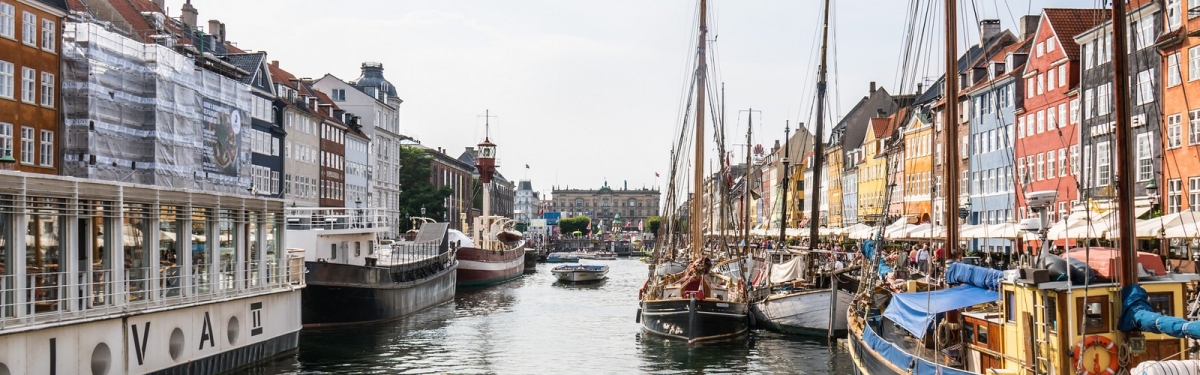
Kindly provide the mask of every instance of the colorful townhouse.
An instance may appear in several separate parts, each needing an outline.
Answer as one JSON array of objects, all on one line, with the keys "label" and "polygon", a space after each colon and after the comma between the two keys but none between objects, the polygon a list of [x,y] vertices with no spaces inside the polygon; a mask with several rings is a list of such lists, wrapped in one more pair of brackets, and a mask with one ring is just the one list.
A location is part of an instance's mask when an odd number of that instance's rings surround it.
[{"label": "colorful townhouse", "polygon": [[[1166,67],[1160,76],[1162,91],[1161,111],[1165,120],[1161,127],[1163,135],[1158,146],[1162,150],[1162,177],[1154,178],[1162,197],[1163,212],[1168,214],[1188,210],[1200,210],[1200,146],[1200,110],[1200,42],[1190,35],[1200,30],[1200,15],[1191,11],[1200,4],[1199,0],[1175,0],[1166,3],[1167,15],[1163,35],[1158,38],[1158,47],[1163,60],[1162,65]],[[1186,18],[1179,17],[1186,12]]]},{"label": "colorful townhouse", "polygon": [[26,0],[0,0],[0,51],[6,51],[0,58],[0,158],[14,164],[17,171],[58,175],[60,163],[60,134],[59,123],[61,103],[58,87],[61,83],[60,57],[63,19],[68,11],[60,1]]}]

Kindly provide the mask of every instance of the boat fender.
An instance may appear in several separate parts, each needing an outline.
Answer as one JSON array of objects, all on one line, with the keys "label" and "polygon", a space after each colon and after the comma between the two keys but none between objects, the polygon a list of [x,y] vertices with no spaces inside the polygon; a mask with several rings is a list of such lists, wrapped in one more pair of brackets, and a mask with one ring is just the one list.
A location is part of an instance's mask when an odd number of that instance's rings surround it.
[{"label": "boat fender", "polygon": [[[1104,374],[1113,375],[1117,374],[1119,370],[1118,349],[1111,339],[1101,336],[1093,335],[1087,337],[1074,347],[1071,354],[1074,361],[1074,367],[1078,370],[1087,375],[1097,375]],[[1107,350],[1110,356],[1108,369],[1100,370],[1097,355],[1096,362],[1091,370],[1084,369],[1083,356],[1086,350],[1091,347],[1101,347]]]},{"label": "boat fender", "polygon": [[950,341],[950,333],[954,327],[950,324],[948,320],[944,320],[937,325],[938,342],[944,345]]},{"label": "boat fender", "polygon": [[328,261],[324,258],[319,258],[318,257],[317,262],[321,263],[325,263]]},{"label": "boat fender", "polygon": [[642,313],[642,309],[639,307],[637,310],[637,312],[635,318],[635,323],[641,323]]},{"label": "boat fender", "polygon": [[752,328],[757,326],[756,321],[756,317],[754,313],[748,313],[747,316],[748,322],[748,326]]}]

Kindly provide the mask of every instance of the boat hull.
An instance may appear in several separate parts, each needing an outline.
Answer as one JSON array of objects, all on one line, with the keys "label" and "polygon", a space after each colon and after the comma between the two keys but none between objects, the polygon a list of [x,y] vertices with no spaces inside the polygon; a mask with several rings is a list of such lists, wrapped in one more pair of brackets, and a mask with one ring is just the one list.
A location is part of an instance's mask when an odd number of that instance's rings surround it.
[{"label": "boat hull", "polygon": [[486,250],[469,247],[464,247],[457,250],[456,257],[458,261],[457,278],[457,286],[463,287],[487,286],[505,282],[520,277],[523,273],[525,258],[524,245],[509,250],[497,251]]},{"label": "boat hull", "polygon": [[[831,289],[796,292],[780,296],[772,296],[763,301],[753,303],[751,307],[757,326],[773,331],[794,334],[827,337],[830,329]],[[846,312],[854,297],[846,291],[837,290],[837,310],[833,314],[834,321],[833,325],[834,335],[838,337],[845,337],[847,328]]]},{"label": "boat hull", "polygon": [[854,366],[854,373],[860,375],[901,375],[905,373],[900,371],[888,362],[868,346],[862,337],[862,332],[858,330],[850,330],[848,335],[849,349]]},{"label": "boat hull", "polygon": [[675,299],[671,300],[645,301],[641,303],[640,318],[644,331],[672,339],[684,340],[691,343],[737,339],[744,336],[749,329],[748,314],[749,307],[744,303],[735,303],[723,301],[699,301]]},{"label": "boat hull", "polygon": [[302,292],[302,320],[304,327],[308,328],[366,323],[393,320],[452,300],[455,292],[457,263],[453,262],[430,276],[407,282],[393,282],[388,268],[355,266],[317,262],[306,262],[306,281],[308,285]]},{"label": "boat hull", "polygon": [[598,281],[604,279],[609,269],[605,269],[602,271],[591,271],[569,270],[565,271],[559,270],[553,270],[552,272],[559,281],[566,282],[581,282]]}]

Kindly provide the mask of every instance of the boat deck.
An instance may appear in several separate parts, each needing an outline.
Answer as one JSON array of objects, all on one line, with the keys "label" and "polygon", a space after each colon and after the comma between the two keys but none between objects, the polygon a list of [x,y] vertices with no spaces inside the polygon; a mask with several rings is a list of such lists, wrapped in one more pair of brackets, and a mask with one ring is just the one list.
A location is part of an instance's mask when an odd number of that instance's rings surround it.
[{"label": "boat deck", "polygon": [[934,363],[944,364],[949,362],[947,356],[943,353],[933,349],[929,349],[924,346],[921,341],[910,334],[903,328],[884,318],[882,325],[876,331],[879,336],[909,354]]}]

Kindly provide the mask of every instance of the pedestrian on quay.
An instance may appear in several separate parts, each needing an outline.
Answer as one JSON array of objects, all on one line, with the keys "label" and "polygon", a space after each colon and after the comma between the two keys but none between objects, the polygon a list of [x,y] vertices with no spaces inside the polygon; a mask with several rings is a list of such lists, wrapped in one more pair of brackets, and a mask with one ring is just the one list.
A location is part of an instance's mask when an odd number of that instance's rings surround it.
[{"label": "pedestrian on quay", "polygon": [[928,268],[930,255],[928,245],[923,245],[916,255],[917,269],[923,272],[929,272]]}]

